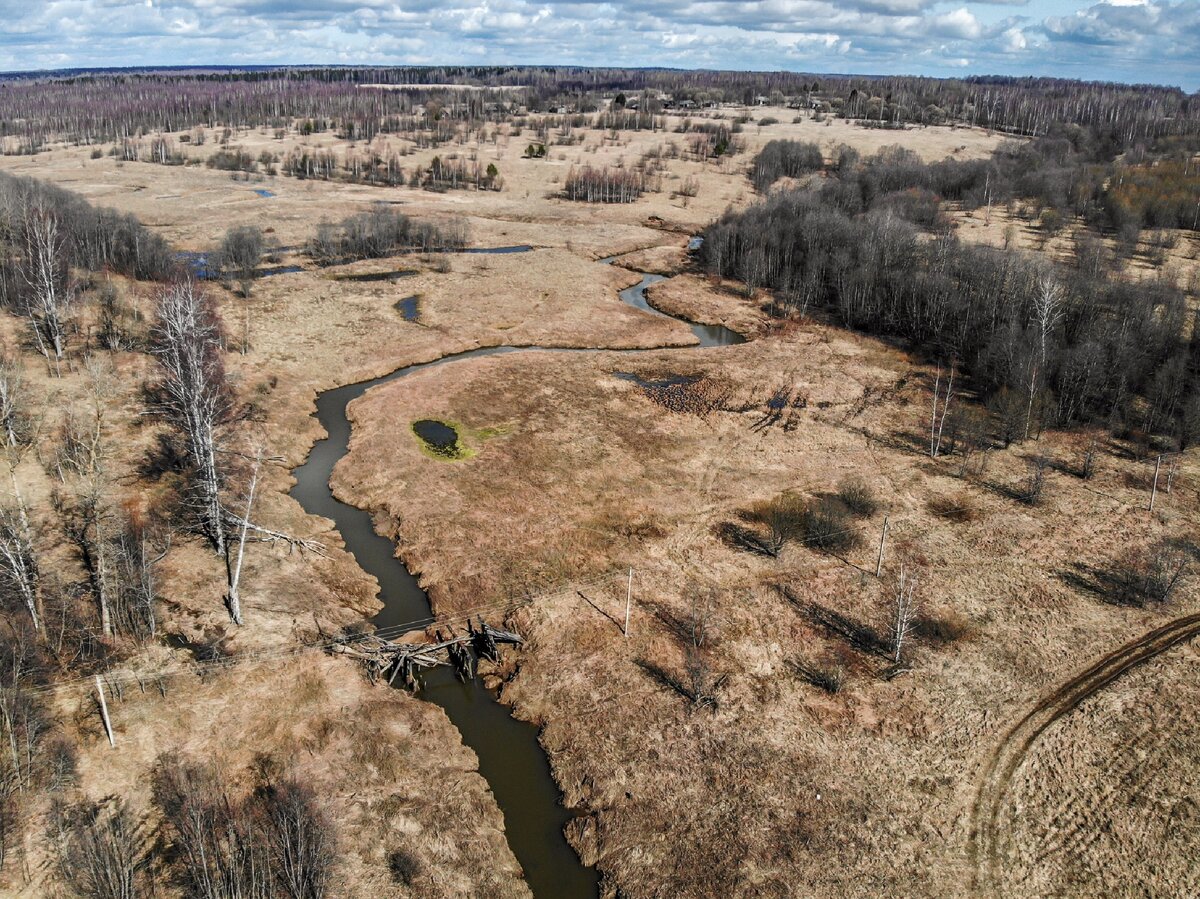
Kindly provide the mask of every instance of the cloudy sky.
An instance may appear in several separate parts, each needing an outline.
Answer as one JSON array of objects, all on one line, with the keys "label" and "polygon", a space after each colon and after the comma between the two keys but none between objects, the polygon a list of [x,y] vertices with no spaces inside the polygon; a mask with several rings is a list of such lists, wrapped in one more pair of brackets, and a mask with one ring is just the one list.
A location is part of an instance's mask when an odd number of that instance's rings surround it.
[{"label": "cloudy sky", "polygon": [[281,63],[520,63],[781,69],[821,72],[950,75],[969,73],[1034,74],[1179,85],[1192,92],[1200,87],[1200,0],[992,0],[985,2],[930,0],[580,0],[571,3],[532,0],[69,0],[0,0],[0,71],[85,66]]}]

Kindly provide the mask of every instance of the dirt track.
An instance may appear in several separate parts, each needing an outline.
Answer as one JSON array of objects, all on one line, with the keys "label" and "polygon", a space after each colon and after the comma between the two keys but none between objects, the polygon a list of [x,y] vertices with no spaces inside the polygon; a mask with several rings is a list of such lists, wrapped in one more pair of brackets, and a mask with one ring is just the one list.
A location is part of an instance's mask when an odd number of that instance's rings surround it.
[{"label": "dirt track", "polygon": [[969,854],[975,870],[975,893],[991,896],[998,895],[1001,879],[1001,859],[997,848],[999,835],[998,818],[1010,782],[1032,745],[1045,730],[1090,697],[1131,669],[1186,641],[1200,633],[1200,614],[1191,614],[1174,620],[1105,655],[1084,671],[1049,692],[1012,727],[989,757],[972,809]]}]

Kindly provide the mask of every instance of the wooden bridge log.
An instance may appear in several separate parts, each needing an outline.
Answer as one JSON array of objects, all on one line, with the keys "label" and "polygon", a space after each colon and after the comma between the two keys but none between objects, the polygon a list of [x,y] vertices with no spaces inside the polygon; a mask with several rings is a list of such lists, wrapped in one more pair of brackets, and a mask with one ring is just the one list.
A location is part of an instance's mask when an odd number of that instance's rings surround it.
[{"label": "wooden bridge log", "polygon": [[[327,647],[329,653],[344,655],[364,663],[372,682],[386,674],[389,684],[394,684],[397,678],[402,676],[406,685],[414,691],[421,687],[417,674],[420,669],[451,664],[462,681],[474,680],[475,675],[474,654],[499,664],[501,660],[499,644],[522,645],[525,641],[519,634],[492,627],[479,616],[477,625],[468,618],[466,635],[457,634],[451,626],[446,634],[439,628],[432,633],[436,642],[428,643],[390,641],[373,634],[342,638]],[[415,634],[404,634],[411,641]]]}]

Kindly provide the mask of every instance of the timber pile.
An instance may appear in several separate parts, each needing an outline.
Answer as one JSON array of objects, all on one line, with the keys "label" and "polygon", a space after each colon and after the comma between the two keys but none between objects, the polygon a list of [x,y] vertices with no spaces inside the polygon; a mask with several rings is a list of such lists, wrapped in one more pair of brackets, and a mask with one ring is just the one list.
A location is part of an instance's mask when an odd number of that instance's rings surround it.
[{"label": "timber pile", "polygon": [[457,634],[451,626],[447,635],[439,628],[430,635],[429,642],[421,643],[390,641],[372,634],[341,637],[327,647],[330,653],[344,655],[364,663],[372,683],[386,676],[388,683],[393,685],[399,676],[409,689],[415,691],[420,690],[419,670],[442,665],[452,665],[458,677],[464,681],[474,679],[477,658],[484,658],[497,664],[501,663],[500,644],[521,645],[524,641],[520,634],[491,627],[480,616],[477,626],[468,618],[466,635]]}]

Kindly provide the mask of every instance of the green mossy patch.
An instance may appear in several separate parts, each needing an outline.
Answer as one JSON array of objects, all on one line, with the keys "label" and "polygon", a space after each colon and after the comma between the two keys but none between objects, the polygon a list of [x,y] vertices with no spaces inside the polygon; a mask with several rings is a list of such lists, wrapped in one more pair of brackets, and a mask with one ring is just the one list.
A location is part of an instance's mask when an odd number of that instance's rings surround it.
[{"label": "green mossy patch", "polygon": [[423,452],[431,458],[441,461],[460,461],[472,458],[479,452],[477,445],[490,439],[511,433],[511,425],[487,426],[475,429],[456,421],[428,418],[412,421],[411,429]]},{"label": "green mossy patch", "polygon": [[464,429],[456,423],[434,419],[423,419],[412,422],[412,431],[426,455],[441,461],[459,461],[474,456],[475,452],[463,442],[462,436]]}]

